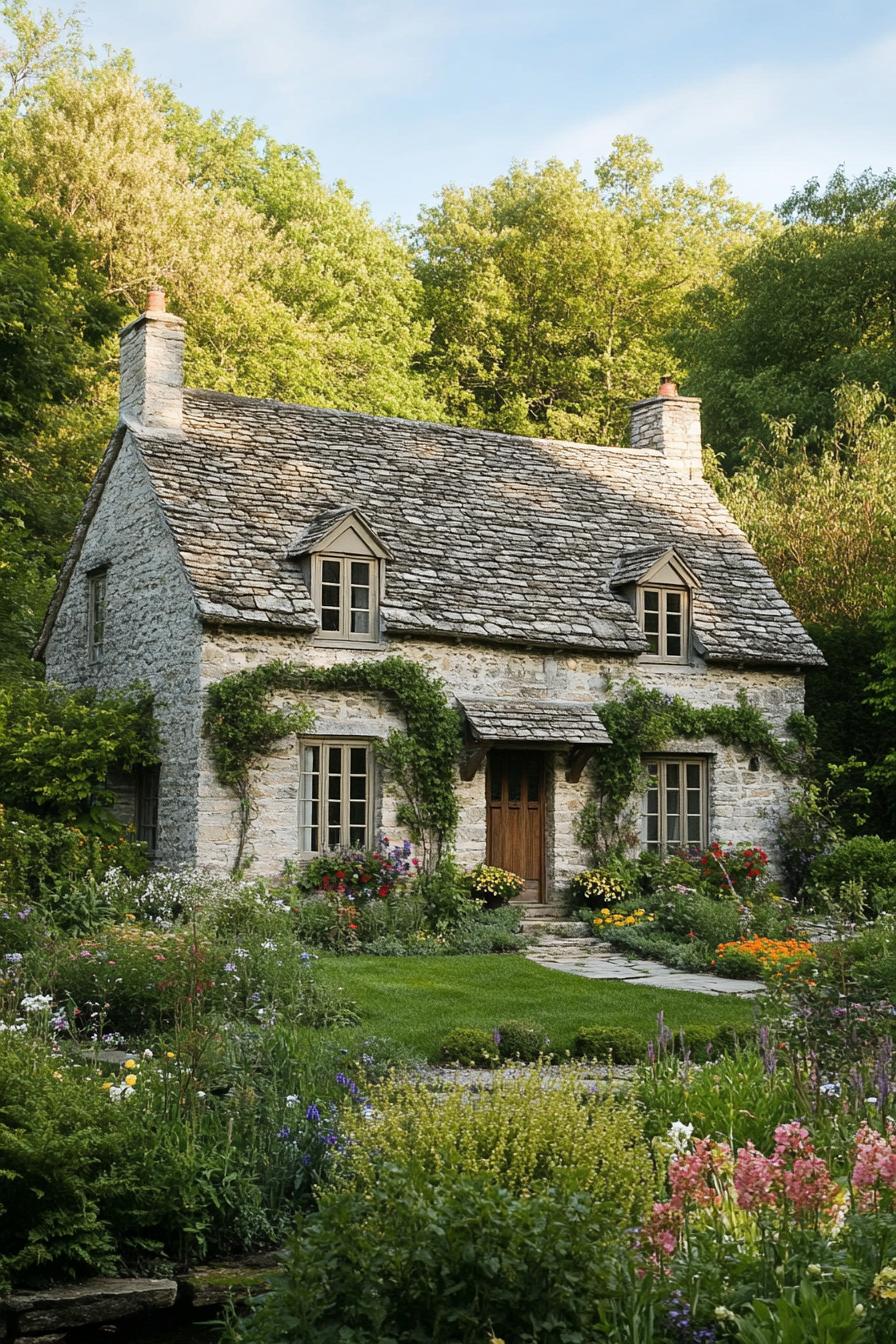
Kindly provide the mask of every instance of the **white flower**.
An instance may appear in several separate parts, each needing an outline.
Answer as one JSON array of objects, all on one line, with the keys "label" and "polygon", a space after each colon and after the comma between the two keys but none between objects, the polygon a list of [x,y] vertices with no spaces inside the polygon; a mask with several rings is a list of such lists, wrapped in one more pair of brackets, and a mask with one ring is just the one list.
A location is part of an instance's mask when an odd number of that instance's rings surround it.
[{"label": "white flower", "polygon": [[153,1053],[151,1049],[147,1048],[143,1052],[143,1058],[146,1060],[151,1060],[153,1057]]},{"label": "white flower", "polygon": [[854,1310],[854,1314],[858,1317],[862,1317],[865,1313],[865,1306],[861,1303],[856,1303]]},{"label": "white flower", "polygon": [[299,1097],[295,1094],[288,1094],[285,1100],[287,1107],[296,1107],[299,1103]]},{"label": "white flower", "polygon": [[245,949],[240,947],[234,949],[233,955],[240,958],[245,958],[249,956],[249,952]]},{"label": "white flower", "polygon": [[134,1093],[135,1089],[131,1086],[125,1086],[122,1094],[125,1099],[130,1098]]},{"label": "white flower", "polygon": [[676,1121],[669,1128],[667,1136],[671,1143],[674,1150],[681,1153],[686,1150],[691,1140],[694,1130],[694,1125]]},{"label": "white flower", "polygon": [[108,1093],[110,1101],[117,1102],[120,1100],[123,1092],[123,1088],[119,1086],[114,1086],[109,1089]]},{"label": "white flower", "polygon": [[822,1084],[819,1089],[821,1094],[826,1097],[839,1097],[841,1092],[840,1082],[827,1082]]},{"label": "white flower", "polygon": [[205,1099],[206,1096],[206,1092],[198,1089],[197,1094],[197,1099]]},{"label": "white flower", "polygon": [[52,1005],[52,996],[39,994],[24,996],[21,1001],[20,1005],[24,1012],[29,1013],[40,1012],[49,1009]]},{"label": "white flower", "polygon": [[870,1105],[878,1105],[878,1098],[875,1096],[868,1096],[864,1098],[865,1104]]},{"label": "white flower", "polygon": [[0,1032],[8,1032],[23,1033],[27,1031],[27,1027],[26,1023],[19,1021],[11,1024],[5,1023],[0,1023]]},{"label": "white flower", "polygon": [[722,1321],[731,1321],[736,1320],[735,1313],[724,1305],[720,1305],[715,1308],[714,1313],[717,1320]]},{"label": "white flower", "polygon": [[276,950],[276,942],[270,939],[266,939],[261,943],[262,948],[266,950]]}]

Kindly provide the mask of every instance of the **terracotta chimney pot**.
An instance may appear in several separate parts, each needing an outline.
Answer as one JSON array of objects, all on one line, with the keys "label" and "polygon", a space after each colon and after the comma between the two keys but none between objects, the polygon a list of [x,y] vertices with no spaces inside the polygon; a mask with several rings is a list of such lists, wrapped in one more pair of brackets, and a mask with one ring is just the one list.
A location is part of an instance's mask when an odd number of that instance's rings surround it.
[{"label": "terracotta chimney pot", "polygon": [[164,313],[166,310],[166,298],[164,289],[158,286],[154,286],[149,289],[147,298],[146,311],[153,313]]},{"label": "terracotta chimney pot", "polygon": [[674,397],[678,395],[678,384],[669,376],[663,376],[660,381],[658,395],[668,397]]}]

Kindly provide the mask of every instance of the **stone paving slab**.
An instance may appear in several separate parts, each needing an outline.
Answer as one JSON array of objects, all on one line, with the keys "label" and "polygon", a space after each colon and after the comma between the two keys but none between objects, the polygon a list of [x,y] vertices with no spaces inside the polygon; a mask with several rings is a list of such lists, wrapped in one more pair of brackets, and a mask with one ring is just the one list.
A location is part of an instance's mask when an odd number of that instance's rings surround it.
[{"label": "stone paving slab", "polygon": [[655,962],[629,957],[606,944],[593,943],[591,949],[582,946],[578,939],[572,948],[566,940],[546,937],[525,953],[529,959],[545,967],[591,979],[622,980],[658,988],[716,994],[731,994],[750,998],[763,990],[763,984],[757,980],[731,979],[707,973],[676,970]]}]

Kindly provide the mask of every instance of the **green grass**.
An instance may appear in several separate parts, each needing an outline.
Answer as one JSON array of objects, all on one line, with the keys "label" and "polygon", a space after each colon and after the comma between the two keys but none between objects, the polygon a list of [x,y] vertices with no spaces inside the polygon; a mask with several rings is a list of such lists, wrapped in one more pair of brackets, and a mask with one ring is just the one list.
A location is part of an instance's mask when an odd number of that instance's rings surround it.
[{"label": "green grass", "polygon": [[442,1038],[456,1026],[476,1026],[491,1030],[503,1020],[529,1018],[546,1028],[555,1049],[565,1050],[580,1026],[632,1027],[648,1038],[655,1032],[657,1014],[662,1010],[671,1029],[700,1025],[751,1028],[753,1007],[737,998],[637,986],[617,981],[590,980],[540,966],[517,955],[435,957],[321,957],[318,966],[321,981],[341,989],[358,1007],[364,1034],[390,1038],[413,1055],[435,1058]]}]

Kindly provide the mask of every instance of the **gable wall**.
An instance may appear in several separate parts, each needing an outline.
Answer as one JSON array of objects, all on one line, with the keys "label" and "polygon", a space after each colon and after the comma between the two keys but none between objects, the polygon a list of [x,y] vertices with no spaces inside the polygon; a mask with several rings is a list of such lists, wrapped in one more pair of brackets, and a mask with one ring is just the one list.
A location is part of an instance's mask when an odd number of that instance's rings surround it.
[{"label": "gable wall", "polygon": [[[222,629],[204,633],[200,671],[203,688],[226,674],[279,657],[314,667],[397,653],[421,663],[459,697],[500,696],[579,700],[590,704],[607,698],[608,677],[617,689],[632,675],[646,685],[681,694],[694,705],[733,704],[742,689],[783,735],[787,717],[803,705],[803,677],[790,672],[735,670],[703,666],[636,664],[630,660],[493,648],[473,644],[399,640],[378,649],[324,649],[304,637]],[[670,744],[669,751],[710,754],[711,836],[727,842],[752,841],[771,849],[772,821],[765,813],[784,802],[790,787],[763,759],[759,772],[750,772],[745,754],[709,741]],[[299,795],[297,741],[287,738],[256,771],[254,783],[259,808],[248,838],[258,872],[276,872],[295,852]],[[579,811],[591,795],[587,771],[578,784],[566,783],[562,753],[553,753],[549,762],[546,819],[548,887],[558,892],[586,859],[574,840]],[[201,745],[198,862],[225,871],[234,857],[237,820],[233,798],[216,781],[206,747]],[[339,733],[377,738],[402,723],[388,699],[367,695],[316,695],[305,697],[319,715],[313,734]],[[456,849],[460,862],[469,865],[484,859],[486,818],[484,768],[470,781],[457,781],[461,818]],[[377,822],[391,838],[398,833],[394,819],[397,800],[386,792]]]},{"label": "gable wall", "polygon": [[[160,513],[148,475],[130,438],[126,436],[96,510],[46,649],[46,677],[71,688],[123,689],[140,680],[156,691],[156,713],[162,737],[163,759],[160,780],[158,861],[168,867],[192,863],[195,856],[198,776],[200,627],[191,592],[169,530]],[[108,563],[104,660],[94,667],[88,662],[87,637],[88,571]]]}]

